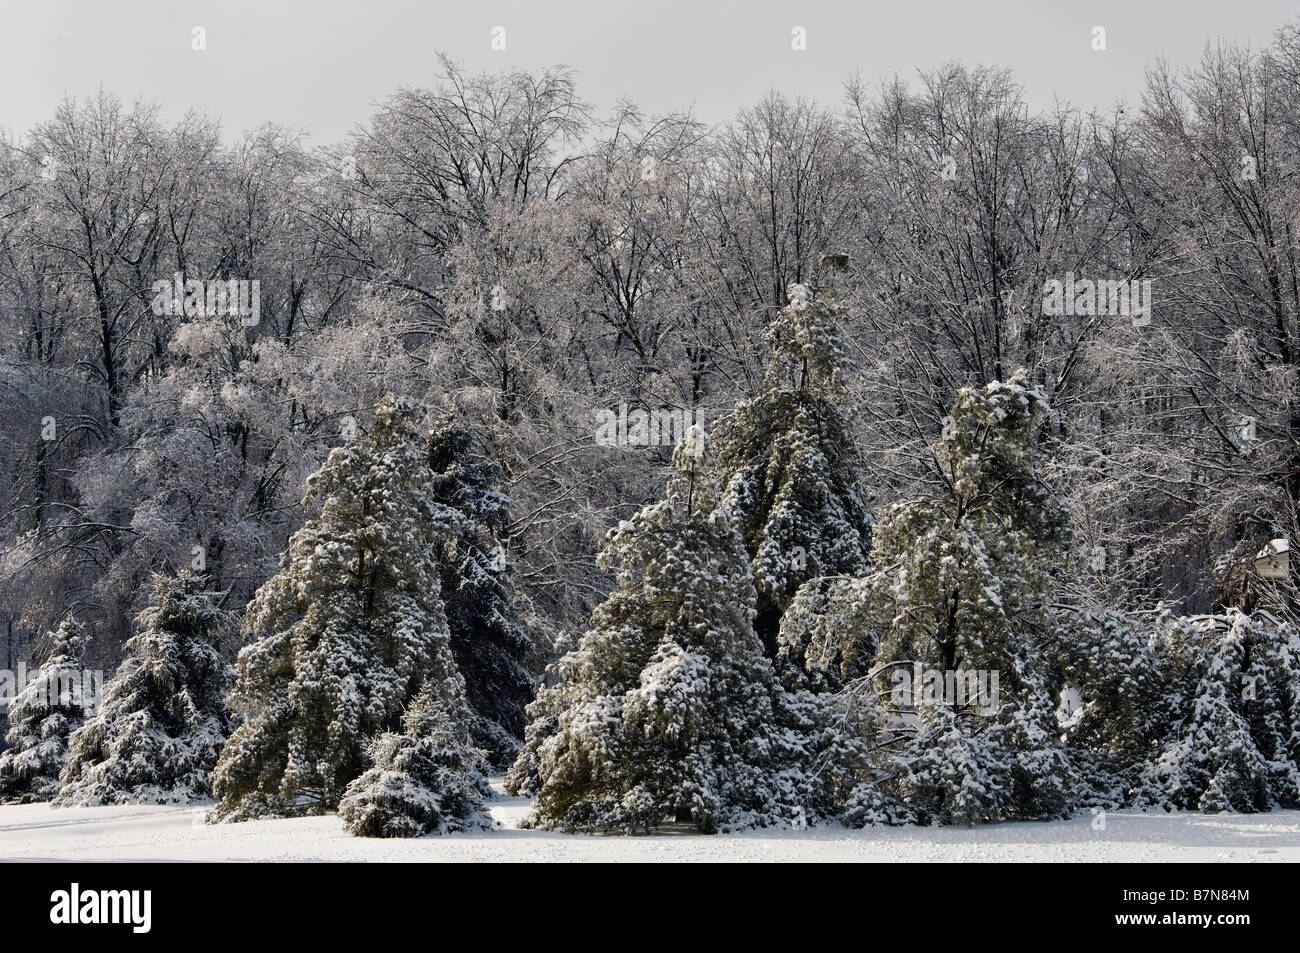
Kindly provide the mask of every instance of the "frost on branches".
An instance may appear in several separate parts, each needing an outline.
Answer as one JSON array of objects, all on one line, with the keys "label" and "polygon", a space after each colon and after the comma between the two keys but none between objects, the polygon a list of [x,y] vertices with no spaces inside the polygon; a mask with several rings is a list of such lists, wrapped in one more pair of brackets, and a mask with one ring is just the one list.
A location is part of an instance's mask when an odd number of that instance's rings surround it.
[{"label": "frost on branches", "polygon": [[1141,773],[1135,800],[1139,805],[1210,811],[1263,812],[1279,805],[1295,806],[1300,799],[1300,639],[1294,629],[1263,612],[1250,615],[1234,610],[1224,615],[1183,618],[1164,616],[1158,624],[1156,638],[1167,659],[1171,696],[1167,707],[1168,733]]},{"label": "frost on branches", "polygon": [[[935,448],[941,487],[930,496],[892,506],[876,528],[872,560],[878,571],[872,582],[882,630],[875,675],[863,695],[876,710],[868,718],[881,753],[884,795],[906,804],[920,823],[955,823],[1062,816],[1070,806],[1071,769],[1061,745],[1038,645],[1050,628],[1051,561],[1070,547],[1069,513],[1040,475],[1034,429],[1048,413],[1045,398],[1019,373],[1009,381],[961,391],[942,440]],[[899,693],[891,668],[918,665],[958,684],[979,685],[983,692],[926,692],[913,681],[910,692]],[[996,696],[989,689],[994,674],[998,679]]]},{"label": "frost on branches", "polygon": [[9,728],[6,734],[7,749],[0,754],[0,803],[25,803],[50,800],[57,792],[59,778],[66,759],[69,737],[83,722],[88,707],[93,708],[96,699],[84,697],[83,660],[86,639],[83,629],[73,619],[66,619],[49,636],[51,646],[46,661],[15,697],[9,710]]},{"label": "frost on branches", "polygon": [[213,776],[219,801],[213,820],[319,812],[335,808],[349,783],[365,771],[367,745],[381,733],[400,730],[403,714],[426,678],[448,696],[465,691],[452,655],[439,578],[448,546],[466,529],[463,515],[435,499],[425,442],[417,431],[416,409],[409,401],[388,396],[376,406],[370,435],[335,449],[308,482],[305,504],[313,514],[291,540],[282,570],[259,590],[248,608],[243,628],[252,641],[239,654],[232,705],[244,721],[228,741]]},{"label": "frost on branches", "polygon": [[[717,436],[717,463],[725,500],[749,554],[757,593],[756,630],[770,658],[777,658],[780,621],[801,585],[819,577],[864,575],[867,571],[872,517],[856,489],[860,464],[843,410],[850,368],[845,339],[838,326],[839,310],[828,297],[799,284],[788,289],[790,300],[765,333],[770,356],[761,390],[720,425]],[[802,646],[796,642],[780,646],[794,671],[803,670]]]},{"label": "frost on branches", "polygon": [[104,690],[103,704],[73,735],[56,802],[59,806],[183,802],[210,797],[209,774],[231,728],[224,701],[234,677],[216,645],[232,622],[232,614],[217,605],[223,594],[204,590],[205,578],[185,573],[178,577],[154,575],[154,604],[140,613],[137,620],[139,631],[126,645],[127,656]]},{"label": "frost on branches", "polygon": [[371,746],[372,767],[349,785],[338,808],[346,828],[354,835],[370,837],[414,837],[474,829],[486,829],[492,826],[483,808],[483,793],[488,787],[478,768],[484,753],[471,747],[464,727],[469,721],[464,699],[454,692],[445,697],[437,683],[427,684],[404,716],[402,733],[384,733]]},{"label": "frost on branches", "polygon": [[775,822],[797,814],[780,776],[781,761],[788,753],[774,725],[779,686],[753,630],[755,593],[747,556],[729,509],[718,506],[717,484],[708,477],[705,458],[686,451],[703,443],[699,431],[674,454],[674,472],[663,501],[649,505],[608,533],[600,559],[603,566],[617,569],[617,588],[593,614],[591,627],[551,669],[555,684],[543,688],[530,711],[533,717],[523,753],[506,782],[512,791],[536,789],[535,824],[565,831],[646,831],[676,820],[707,833]]},{"label": "frost on branches", "polygon": [[475,746],[485,750],[490,764],[507,767],[518,753],[526,722],[525,709],[535,693],[535,680],[525,666],[534,647],[518,620],[503,543],[499,542],[508,531],[510,499],[495,489],[501,478],[495,467],[475,457],[475,440],[466,428],[446,417],[432,429],[428,450],[434,500],[463,514],[466,521],[448,557],[442,563],[440,580],[454,657],[463,679],[472,715],[471,736]]}]

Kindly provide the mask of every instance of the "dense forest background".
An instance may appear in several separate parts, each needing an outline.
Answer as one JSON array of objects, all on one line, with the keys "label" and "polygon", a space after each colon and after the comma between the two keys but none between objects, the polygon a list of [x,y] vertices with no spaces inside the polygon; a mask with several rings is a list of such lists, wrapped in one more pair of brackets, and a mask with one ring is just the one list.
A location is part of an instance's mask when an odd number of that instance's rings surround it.
[{"label": "dense forest background", "polygon": [[[275,572],[290,534],[302,524],[304,481],[390,391],[467,424],[504,478],[510,517],[499,533],[541,666],[559,634],[581,625],[612,584],[593,559],[604,532],[660,493],[673,447],[607,447],[595,438],[602,410],[675,408],[717,421],[763,384],[763,332],[796,282],[829,288],[842,307],[856,372],[849,384],[861,484],[873,508],[922,493],[943,478],[931,451],[960,388],[1006,379],[1023,367],[1053,408],[1039,441],[1089,559],[1064,582],[1072,599],[1087,606],[1143,611],[1164,600],[1186,614],[1270,599],[1274,611],[1291,616],[1287,592],[1257,593],[1253,556],[1272,539],[1294,537],[1300,476],[1300,24],[1289,24],[1265,50],[1212,47],[1198,65],[1153,65],[1140,103],[1104,114],[1029,111],[1011,73],[954,65],[872,89],[851,81],[840,104],[816,104],[773,94],[719,126],[685,115],[647,116],[631,102],[598,116],[580,98],[579,77],[564,69],[469,76],[447,59],[433,89],[399,89],[345,143],[313,149],[293,129],[267,124],[229,145],[215,121],[195,114],[167,124],[153,103],[125,104],[108,93],[65,102],[49,120],[0,146],[0,651],[10,669],[68,614],[91,633],[90,662],[111,670],[149,597],[151,571],[201,568],[235,611]],[[1044,285],[1067,277],[1152,282],[1150,323],[1121,316],[1044,314]],[[155,283],[185,279],[259,282],[257,322],[155,308]]]}]

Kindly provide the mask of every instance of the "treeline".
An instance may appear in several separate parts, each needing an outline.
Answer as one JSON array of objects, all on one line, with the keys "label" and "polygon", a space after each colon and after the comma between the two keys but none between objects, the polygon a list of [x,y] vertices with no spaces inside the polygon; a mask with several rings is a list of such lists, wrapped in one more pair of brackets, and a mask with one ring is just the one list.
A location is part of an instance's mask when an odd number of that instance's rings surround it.
[{"label": "treeline", "polygon": [[596,561],[616,582],[585,628],[564,636],[539,688],[524,669],[531,646],[518,622],[517,582],[494,540],[508,501],[496,488],[500,472],[476,462],[475,437],[453,418],[430,419],[408,398],[383,397],[369,422],[307,479],[306,523],[292,535],[279,571],[259,588],[241,619],[244,643],[233,671],[217,647],[236,619],[199,575],[159,575],[123,662],[100,696],[60,680],[83,664],[82,630],[68,619],[52,635],[53,651],[14,705],[9,751],[0,753],[0,801],[52,800],[61,805],[217,800],[212,822],[336,811],[357,836],[418,836],[486,827],[487,771],[507,769],[506,790],[536,798],[528,823],[565,831],[643,832],[676,822],[706,833],[769,825],[955,823],[1057,818],[1120,807],[1252,812],[1300,803],[1300,633],[1265,609],[1196,616],[1092,609],[1070,594],[1069,579],[1085,565],[1069,507],[1047,476],[1039,435],[1051,412],[1044,393],[1019,369],[1008,380],[962,388],[931,451],[943,483],[874,515],[862,500],[863,461],[851,438],[853,364],[833,295],[796,283],[764,336],[765,374],[753,399],[738,404],[710,434],[695,424],[676,446],[665,493],[608,531]]}]

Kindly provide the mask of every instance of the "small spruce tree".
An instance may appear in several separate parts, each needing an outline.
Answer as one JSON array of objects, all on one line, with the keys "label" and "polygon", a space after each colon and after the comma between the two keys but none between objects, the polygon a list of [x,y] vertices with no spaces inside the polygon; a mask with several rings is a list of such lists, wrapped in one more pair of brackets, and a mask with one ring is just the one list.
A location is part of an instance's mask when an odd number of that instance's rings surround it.
[{"label": "small spruce tree", "polygon": [[348,831],[359,837],[413,837],[491,827],[483,807],[483,790],[487,785],[478,768],[484,753],[472,747],[464,726],[470,722],[463,698],[454,692],[442,698],[437,684],[426,684],[404,717],[402,733],[384,733],[371,746],[373,766],[349,785],[339,805],[339,813]]},{"label": "small spruce tree", "polygon": [[209,774],[232,727],[224,702],[234,677],[216,645],[233,624],[231,613],[219,607],[222,594],[205,591],[203,577],[186,572],[178,576],[154,575],[153,604],[137,616],[138,631],[126,645],[126,657],[104,689],[103,704],[72,736],[56,803],[62,805],[187,802],[211,797]]},{"label": "small spruce tree", "polygon": [[[86,640],[83,628],[69,617],[49,634],[50,649],[45,661],[15,696],[9,710],[9,727],[6,735],[7,749],[0,753],[0,803],[25,803],[51,800],[57,792],[60,776],[67,757],[68,742],[71,735],[83,722],[88,708],[93,709],[97,699],[85,696],[87,684],[83,668],[83,656]],[[89,686],[95,693],[102,687],[92,681]]]},{"label": "small spruce tree", "polygon": [[1159,629],[1160,649],[1169,656],[1171,672],[1166,735],[1141,774],[1134,799],[1140,806],[1211,811],[1256,812],[1279,806],[1294,806],[1300,799],[1300,639],[1292,628],[1261,612],[1251,615],[1232,609],[1226,615],[1185,618],[1163,617]]},{"label": "small spruce tree", "polygon": [[1058,661],[1063,688],[1078,693],[1077,706],[1069,710],[1058,706],[1057,718],[1069,756],[1075,767],[1081,785],[1076,800],[1080,806],[1114,809],[1128,804],[1144,763],[1151,757],[1164,725],[1169,673],[1165,658],[1152,644],[1151,625],[1139,615],[1108,611],[1103,612],[1065,607],[1058,614]]}]

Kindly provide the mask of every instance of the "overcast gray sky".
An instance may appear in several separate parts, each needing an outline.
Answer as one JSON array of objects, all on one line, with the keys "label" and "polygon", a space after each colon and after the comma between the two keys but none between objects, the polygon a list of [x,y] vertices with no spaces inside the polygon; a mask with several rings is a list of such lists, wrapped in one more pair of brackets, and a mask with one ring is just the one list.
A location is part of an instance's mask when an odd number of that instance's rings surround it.
[{"label": "overcast gray sky", "polygon": [[[441,50],[475,70],[565,64],[576,68],[582,97],[603,110],[625,93],[652,113],[694,106],[698,118],[718,122],[773,88],[839,105],[843,81],[859,69],[871,81],[896,72],[905,75],[950,60],[1011,66],[1036,107],[1058,97],[1089,109],[1139,99],[1145,68],[1161,54],[1182,66],[1197,60],[1208,38],[1263,45],[1279,25],[1300,14],[1296,0],[1096,0],[1060,3],[1049,0],[916,0],[909,2],[666,0],[555,0],[466,2],[363,0],[0,0],[0,123],[19,133],[48,116],[65,92],[83,96],[102,86],[129,99],[141,96],[159,101],[173,118],[191,107],[221,118],[228,139],[268,120],[306,129],[318,143],[336,141],[399,84],[432,85]],[[1092,51],[1092,27],[1106,28],[1107,51]],[[807,51],[791,50],[791,29],[805,27]],[[492,29],[505,27],[506,50],[492,51]],[[206,30],[206,51],[192,50],[192,29]]]}]

